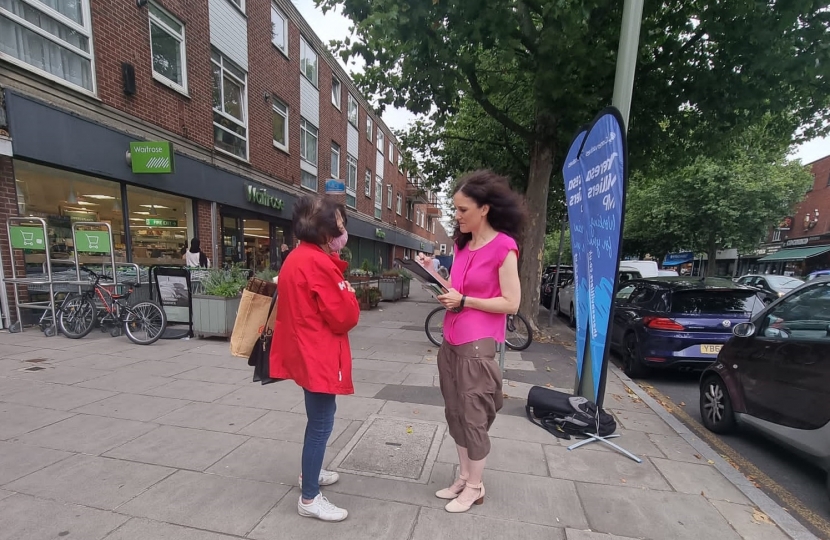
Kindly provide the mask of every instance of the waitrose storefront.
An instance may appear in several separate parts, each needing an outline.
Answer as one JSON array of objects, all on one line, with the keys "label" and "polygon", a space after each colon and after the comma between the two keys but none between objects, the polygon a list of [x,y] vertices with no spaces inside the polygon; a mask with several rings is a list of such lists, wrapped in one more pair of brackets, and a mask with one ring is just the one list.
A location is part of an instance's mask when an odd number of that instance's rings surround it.
[{"label": "waitrose storefront", "polygon": [[[7,207],[3,220],[13,215],[42,217],[47,222],[51,254],[57,259],[73,260],[74,256],[71,231],[73,222],[84,221],[108,222],[112,228],[116,260],[146,267],[157,264],[183,265],[183,249],[193,237],[199,237],[212,256],[214,264],[241,263],[253,269],[280,268],[280,245],[292,243],[290,217],[297,194],[242,177],[180,153],[168,141],[146,141],[6,89],[6,106],[12,142],[16,211]],[[377,251],[389,253],[381,266],[388,267],[393,244],[416,250],[424,241],[355,215],[350,217],[349,228],[351,236],[376,244]],[[24,254],[28,272],[37,272],[42,266],[44,254]]]}]

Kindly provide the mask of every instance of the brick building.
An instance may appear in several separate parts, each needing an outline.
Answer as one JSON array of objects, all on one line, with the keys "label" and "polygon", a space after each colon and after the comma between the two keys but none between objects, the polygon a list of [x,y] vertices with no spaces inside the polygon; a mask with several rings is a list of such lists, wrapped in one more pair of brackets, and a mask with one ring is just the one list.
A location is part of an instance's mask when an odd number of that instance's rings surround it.
[{"label": "brick building", "polygon": [[[422,182],[403,171],[397,140],[289,0],[20,0],[0,9],[0,205],[0,217],[32,216],[43,220],[50,257],[57,263],[74,257],[73,223],[102,222],[112,226],[114,258],[141,266],[182,264],[182,245],[197,236],[213,265],[240,262],[254,269],[278,268],[281,262],[280,245],[293,243],[290,220],[294,201],[304,193],[324,193],[327,179],[342,179],[346,193],[340,196],[349,208],[349,247],[355,267],[365,260],[378,269],[391,266],[393,258],[433,249],[435,227],[441,213],[433,194],[421,188]],[[45,250],[18,249],[14,257],[18,270],[31,274],[44,271]],[[0,246],[6,275],[11,271],[6,227],[0,227]],[[94,259],[94,252],[84,252],[80,260]]]},{"label": "brick building", "polygon": [[743,273],[767,273],[784,274],[805,277],[811,272],[822,269],[830,269],[830,155],[806,165],[813,175],[813,183],[805,197],[794,209],[792,215],[782,217],[781,222],[773,228],[757,253],[741,258]]}]

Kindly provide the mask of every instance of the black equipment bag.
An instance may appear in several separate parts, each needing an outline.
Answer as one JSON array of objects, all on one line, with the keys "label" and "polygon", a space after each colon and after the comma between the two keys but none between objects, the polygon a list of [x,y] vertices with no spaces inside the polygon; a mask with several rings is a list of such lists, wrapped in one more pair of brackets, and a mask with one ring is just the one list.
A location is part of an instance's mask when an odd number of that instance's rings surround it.
[{"label": "black equipment bag", "polygon": [[574,396],[544,387],[535,386],[529,391],[526,408],[526,413],[529,420],[559,438],[570,439],[571,435],[584,437],[590,434],[596,434],[603,437],[612,434],[616,429],[616,423],[613,417],[600,408],[594,403],[582,397]]},{"label": "black equipment bag", "polygon": [[[272,343],[273,331],[267,323],[264,326],[259,338],[253,348],[248,360],[248,365],[254,368],[253,378],[253,382],[259,382],[263,385],[281,381],[282,379],[270,378],[270,350]],[[269,321],[277,300],[278,293],[275,290],[266,320]]]}]

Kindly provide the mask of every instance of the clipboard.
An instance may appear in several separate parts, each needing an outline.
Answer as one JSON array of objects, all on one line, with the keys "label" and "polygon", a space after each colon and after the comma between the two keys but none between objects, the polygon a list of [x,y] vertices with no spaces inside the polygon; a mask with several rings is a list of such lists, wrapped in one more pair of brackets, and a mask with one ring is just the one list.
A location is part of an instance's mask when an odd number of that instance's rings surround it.
[{"label": "clipboard", "polygon": [[451,287],[449,283],[439,275],[432,270],[425,267],[413,259],[404,260],[397,258],[394,260],[403,268],[411,272],[424,286],[424,288],[435,296],[441,295],[447,293]]}]

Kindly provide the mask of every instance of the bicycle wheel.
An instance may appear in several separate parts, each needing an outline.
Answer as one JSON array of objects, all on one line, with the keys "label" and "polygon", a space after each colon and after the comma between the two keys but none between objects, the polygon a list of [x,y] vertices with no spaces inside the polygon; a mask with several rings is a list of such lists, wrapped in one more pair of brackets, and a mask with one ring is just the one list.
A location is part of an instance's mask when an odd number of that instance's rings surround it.
[{"label": "bicycle wheel", "polygon": [[85,295],[76,294],[68,295],[61,306],[58,317],[58,326],[60,331],[67,337],[73,339],[79,339],[89,334],[95,325],[97,314],[97,310],[93,302]]},{"label": "bicycle wheel", "polygon": [[427,317],[425,321],[425,331],[428,338],[433,344],[440,347],[440,346],[443,341],[443,327],[446,310],[444,307],[438,307],[431,312]]},{"label": "bicycle wheel", "polygon": [[517,314],[513,316],[512,320],[508,319],[507,330],[505,340],[507,347],[515,351],[521,351],[527,349],[532,342],[532,330],[527,320],[521,314]]},{"label": "bicycle wheel", "polygon": [[124,330],[127,336],[132,342],[142,345],[148,345],[153,343],[159,339],[166,328],[166,315],[163,309],[159,305],[154,302],[148,301],[142,301],[130,306],[122,306],[122,309],[126,311],[124,318]]}]

